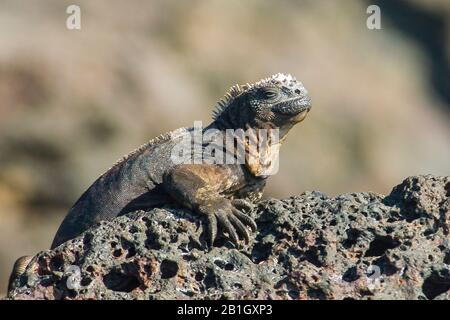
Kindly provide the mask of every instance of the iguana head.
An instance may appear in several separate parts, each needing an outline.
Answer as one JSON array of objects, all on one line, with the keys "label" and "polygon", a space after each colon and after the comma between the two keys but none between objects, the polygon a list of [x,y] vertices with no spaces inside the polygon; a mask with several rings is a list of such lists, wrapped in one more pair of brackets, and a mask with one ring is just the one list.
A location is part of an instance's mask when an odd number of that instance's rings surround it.
[{"label": "iguana head", "polygon": [[289,74],[276,74],[271,77],[261,80],[253,84],[239,85],[234,85],[219,103],[214,115],[214,118],[221,127],[234,129],[250,127],[253,128],[280,128],[280,137],[283,138],[292,126],[304,119],[311,108],[311,100],[307,91],[302,84]]}]

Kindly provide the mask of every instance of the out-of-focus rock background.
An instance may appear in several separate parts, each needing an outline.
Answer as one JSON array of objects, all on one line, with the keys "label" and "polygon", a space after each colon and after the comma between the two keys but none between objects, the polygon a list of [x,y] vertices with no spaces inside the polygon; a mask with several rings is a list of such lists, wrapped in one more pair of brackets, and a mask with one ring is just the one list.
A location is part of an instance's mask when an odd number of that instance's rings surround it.
[{"label": "out-of-focus rock background", "polygon": [[[425,174],[448,175],[450,170],[449,23],[450,7],[446,0],[384,1],[240,1],[236,0],[188,1],[75,1],[81,8],[81,31],[66,30],[66,9],[73,1],[50,0],[42,1],[9,0],[0,3],[0,293],[6,291],[6,278],[16,257],[48,248],[59,224],[69,208],[89,185],[119,157],[163,131],[193,124],[194,119],[209,122],[212,105],[233,83],[251,82],[276,72],[290,72],[305,83],[313,99],[313,109],[306,121],[292,131],[283,149],[279,174],[270,179],[266,196],[282,197],[308,190],[319,190],[331,195],[354,191],[373,191],[387,194],[390,186],[410,175]],[[366,8],[371,2],[381,6],[382,31],[366,29]]]}]

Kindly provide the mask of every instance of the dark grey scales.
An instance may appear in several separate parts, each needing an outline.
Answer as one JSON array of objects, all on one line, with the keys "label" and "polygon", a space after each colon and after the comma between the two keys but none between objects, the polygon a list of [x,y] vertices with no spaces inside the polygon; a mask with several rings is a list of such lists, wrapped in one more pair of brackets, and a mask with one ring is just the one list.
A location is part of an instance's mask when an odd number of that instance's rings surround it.
[{"label": "dark grey scales", "polygon": [[[183,135],[192,134],[192,129],[182,128],[157,137],[126,156],[95,181],[72,207],[57,232],[52,245],[52,249],[76,237],[100,221],[109,220],[135,210],[159,207],[175,201],[196,213],[206,216],[208,221],[207,236],[209,246],[212,246],[219,231],[227,236],[237,246],[240,238],[248,242],[250,237],[248,226],[255,232],[256,224],[244,211],[252,209],[252,204],[260,199],[268,176],[260,175],[266,169],[267,163],[223,164],[174,164],[170,157],[173,148],[183,139]],[[251,84],[233,86],[218,104],[212,123],[203,130],[217,129],[223,132],[227,129],[280,129],[280,143],[282,143],[290,129],[305,118],[311,107],[311,101],[306,90],[302,84],[289,74],[278,74]],[[22,257],[16,265],[11,277],[13,281],[30,260]]]}]

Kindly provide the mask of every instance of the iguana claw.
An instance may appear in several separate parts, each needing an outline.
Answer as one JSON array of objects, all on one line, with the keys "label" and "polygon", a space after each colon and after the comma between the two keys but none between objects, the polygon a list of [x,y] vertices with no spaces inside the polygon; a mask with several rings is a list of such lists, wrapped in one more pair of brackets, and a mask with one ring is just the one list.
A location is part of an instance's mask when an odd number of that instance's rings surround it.
[{"label": "iguana claw", "polygon": [[227,199],[216,199],[213,203],[200,207],[199,210],[203,213],[207,215],[208,221],[208,244],[211,248],[216,238],[219,228],[222,234],[226,233],[229,239],[235,246],[239,247],[239,239],[243,239],[245,243],[249,243],[250,239],[249,226],[254,233],[257,227],[255,221],[236,207],[245,207],[248,209],[254,207],[244,200],[242,202],[235,200],[231,201]]}]

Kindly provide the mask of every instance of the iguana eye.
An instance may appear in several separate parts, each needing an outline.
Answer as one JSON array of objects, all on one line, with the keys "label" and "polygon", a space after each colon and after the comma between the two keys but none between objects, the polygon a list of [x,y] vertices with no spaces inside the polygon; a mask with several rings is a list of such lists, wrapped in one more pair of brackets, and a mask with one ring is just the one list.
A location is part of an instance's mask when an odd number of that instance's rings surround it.
[{"label": "iguana eye", "polygon": [[278,92],[274,91],[276,90],[270,89],[265,89],[262,93],[264,98],[267,99],[274,99],[278,96]]}]

